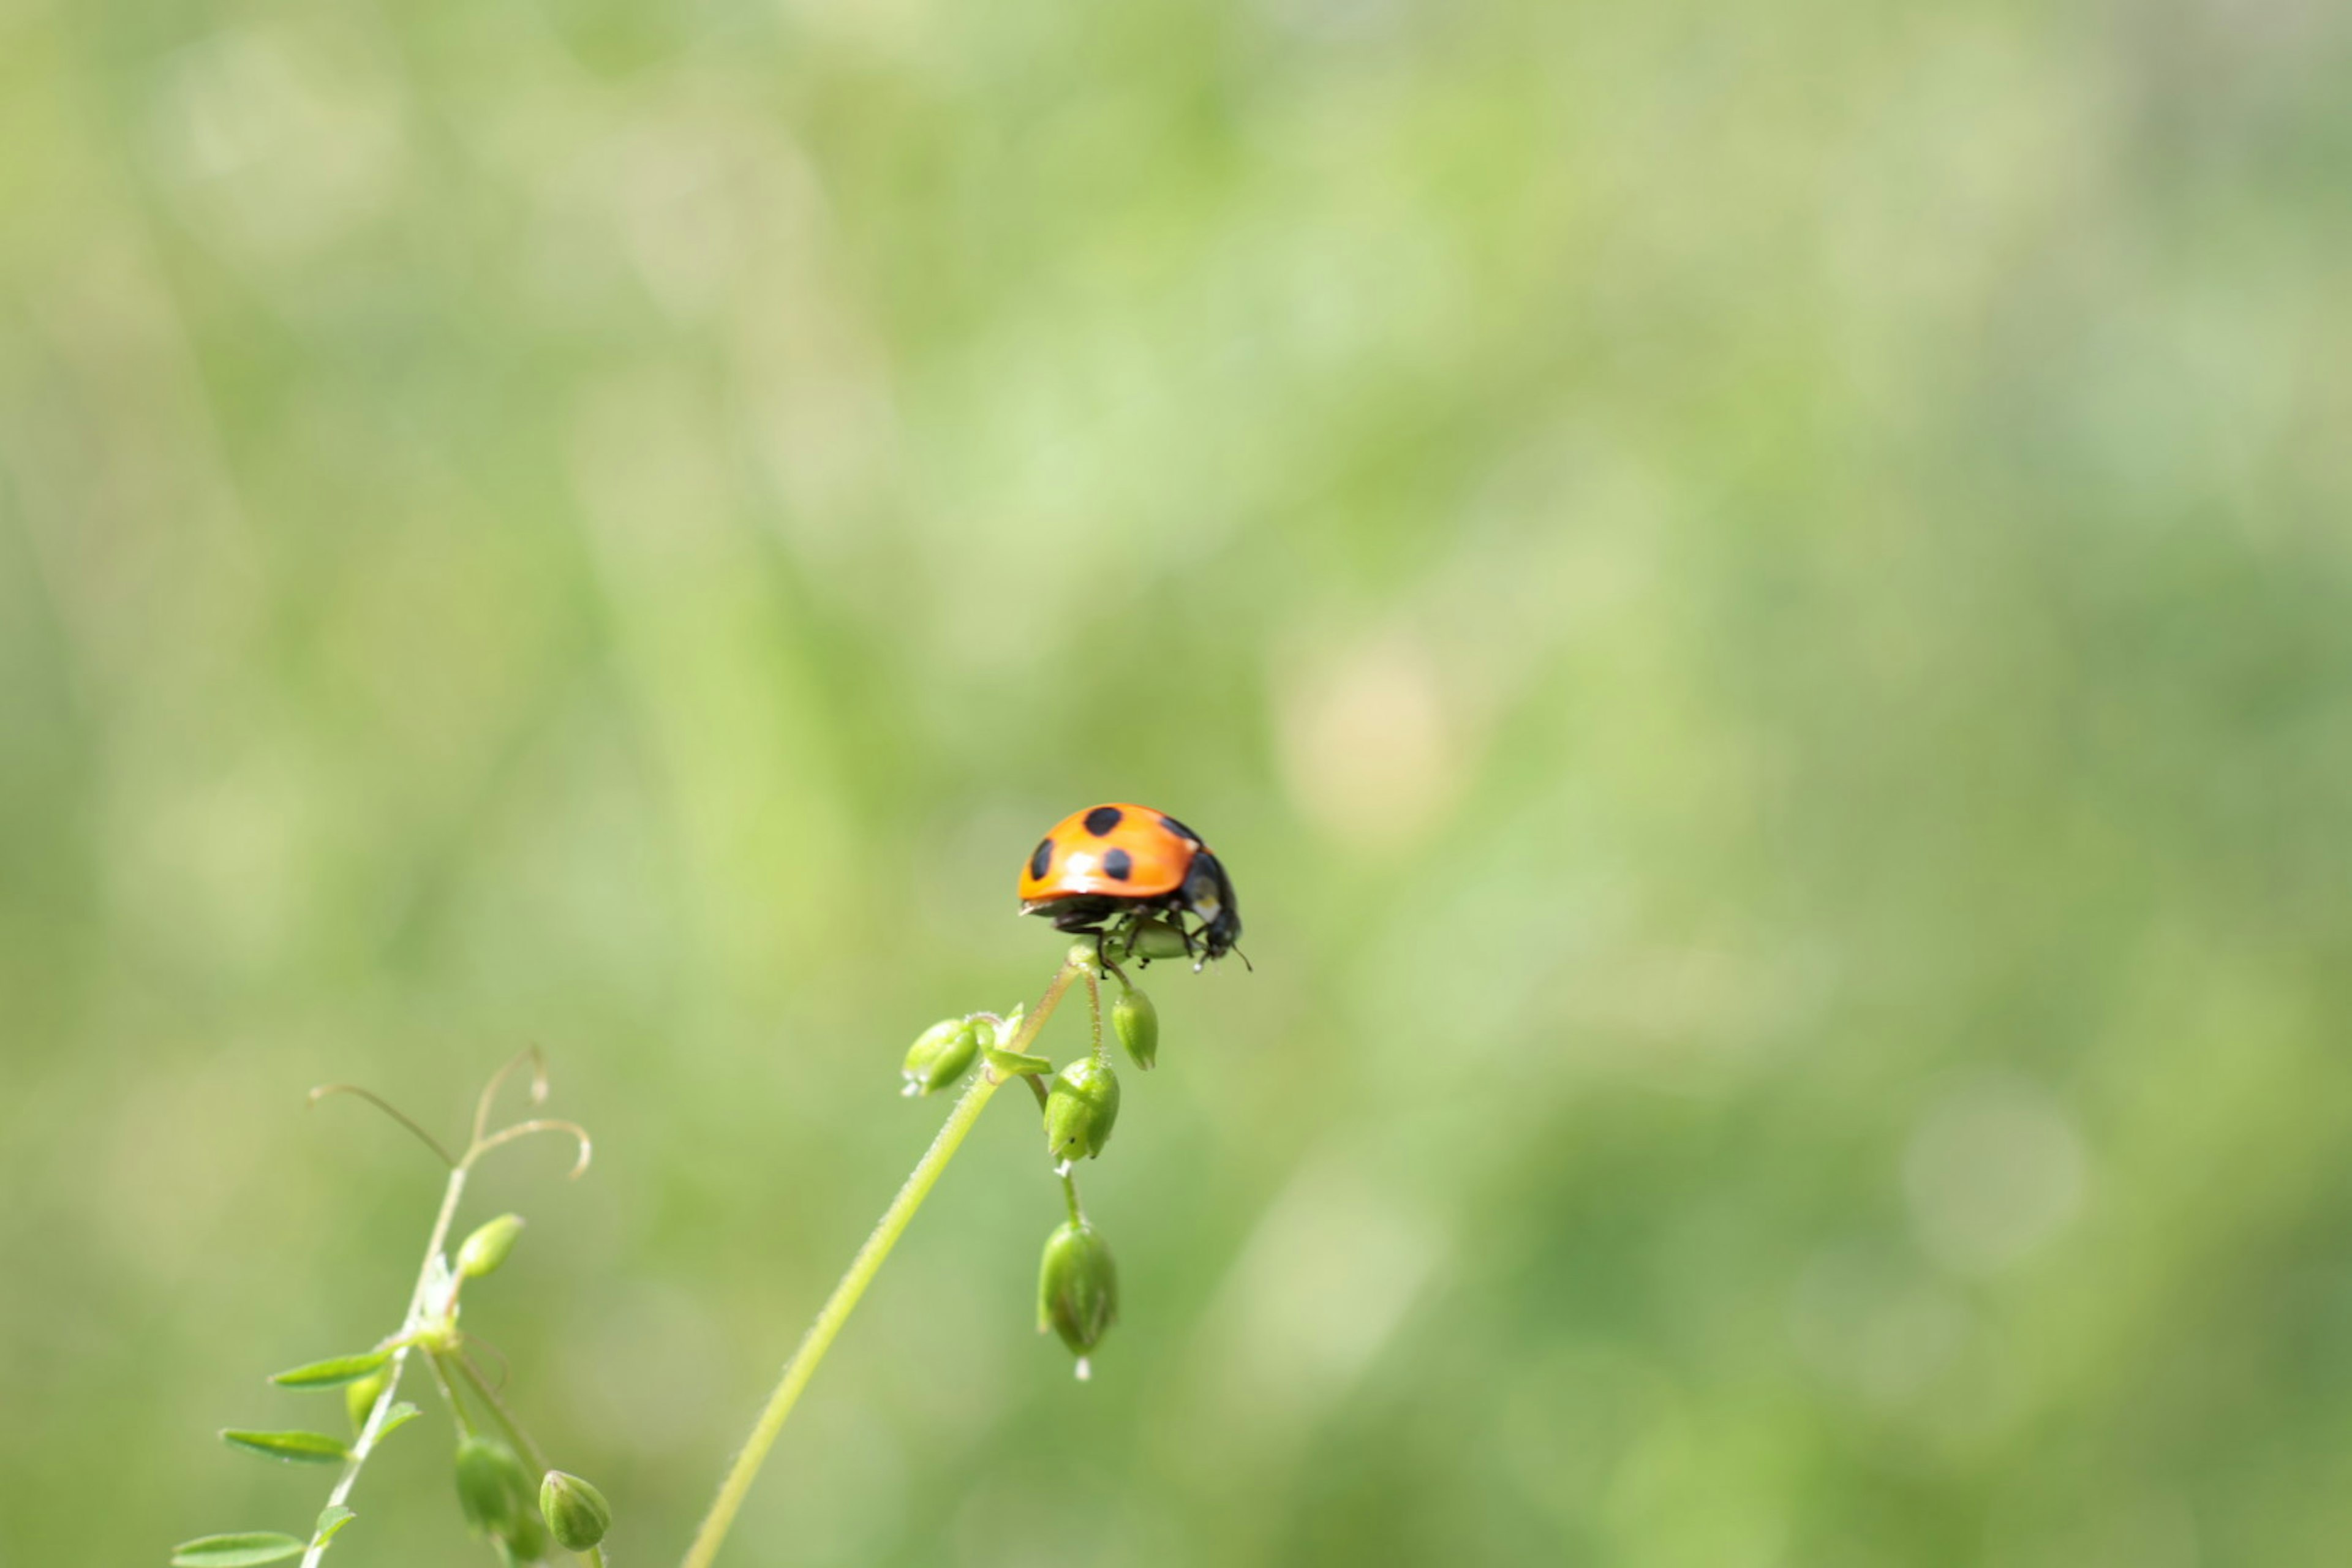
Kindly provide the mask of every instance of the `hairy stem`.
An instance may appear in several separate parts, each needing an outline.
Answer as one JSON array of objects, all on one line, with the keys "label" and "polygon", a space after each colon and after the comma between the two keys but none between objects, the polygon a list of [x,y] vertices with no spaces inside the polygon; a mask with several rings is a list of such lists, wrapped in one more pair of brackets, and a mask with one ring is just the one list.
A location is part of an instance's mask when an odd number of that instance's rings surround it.
[{"label": "hairy stem", "polygon": [[[709,1568],[799,1397],[866,1289],[1002,1081],[984,1065],[954,1105],[940,1130],[856,1256],[793,1353],[724,1479],[683,1561],[682,1568]],[[1006,1048],[1025,1053],[1080,969],[1066,963]]]},{"label": "hairy stem", "polygon": [[[386,1383],[354,1443],[339,1480],[328,1499],[329,1508],[346,1505],[366,1460],[373,1452],[389,1411],[394,1405],[402,1374],[415,1346],[404,1343],[394,1353],[388,1369]],[[427,1241],[417,1281],[412,1292],[404,1330],[412,1330],[427,1307],[426,1296],[433,1279],[435,1260],[443,1253],[467,1183],[467,1171],[462,1163],[450,1170],[442,1203]],[[327,1546],[315,1536],[302,1558],[300,1568],[318,1568]]]},{"label": "hairy stem", "polygon": [[1093,972],[1089,969],[1085,975],[1087,989],[1091,1024],[1091,1058],[1098,1067],[1105,1059],[1100,994],[1100,984]]}]

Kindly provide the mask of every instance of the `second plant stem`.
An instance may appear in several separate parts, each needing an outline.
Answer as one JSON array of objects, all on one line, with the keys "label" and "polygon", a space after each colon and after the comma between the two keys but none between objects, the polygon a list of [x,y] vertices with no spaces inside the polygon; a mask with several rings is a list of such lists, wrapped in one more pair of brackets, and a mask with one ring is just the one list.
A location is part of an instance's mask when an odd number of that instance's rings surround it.
[{"label": "second plant stem", "polygon": [[[709,1568],[760,1471],[804,1388],[891,1251],[1003,1080],[984,1064],[954,1105],[938,1133],[851,1262],[795,1351],[727,1474],[684,1559],[682,1568]],[[1087,972],[1076,963],[1066,963],[1004,1049],[1025,1053],[1073,981]]]}]

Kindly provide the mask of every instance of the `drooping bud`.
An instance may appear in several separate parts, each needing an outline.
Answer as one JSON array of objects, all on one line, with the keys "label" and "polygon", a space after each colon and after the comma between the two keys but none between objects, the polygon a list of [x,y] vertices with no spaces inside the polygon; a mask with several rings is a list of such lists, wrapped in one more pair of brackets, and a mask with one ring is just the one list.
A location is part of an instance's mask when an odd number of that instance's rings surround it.
[{"label": "drooping bud", "polygon": [[550,1470],[542,1480],[539,1500],[541,1514],[558,1545],[570,1552],[584,1552],[598,1545],[611,1528],[611,1510],[600,1490],[582,1479],[559,1470]]},{"label": "drooping bud", "polygon": [[494,1272],[508,1258],[525,1222],[520,1215],[509,1213],[488,1221],[471,1233],[461,1245],[457,1258],[457,1272],[462,1279],[478,1279]]},{"label": "drooping bud", "polygon": [[388,1370],[344,1385],[344,1394],[348,1418],[355,1435],[362,1430],[368,1418],[390,1381],[390,1374]]},{"label": "drooping bud", "polygon": [[526,1502],[513,1524],[499,1537],[510,1563],[532,1564],[544,1563],[550,1553],[551,1543],[547,1527],[536,1510]]},{"label": "drooping bud", "polygon": [[1178,930],[1165,921],[1158,920],[1147,920],[1137,923],[1125,942],[1125,951],[1128,955],[1146,962],[1180,959],[1192,955],[1192,947]]},{"label": "drooping bud", "polygon": [[1055,1075],[1044,1110],[1044,1123],[1050,1152],[1057,1161],[1066,1162],[1098,1155],[1110,1134],[1118,1111],[1120,1091],[1116,1076],[1108,1065],[1088,1057],[1071,1061]]},{"label": "drooping bud", "polygon": [[1106,1243],[1090,1224],[1082,1221],[1063,1223],[1049,1237],[1042,1258],[1039,1289],[1039,1332],[1053,1330],[1075,1355],[1084,1358],[1090,1354],[1117,1319],[1118,1285],[1116,1268]]},{"label": "drooping bud", "polygon": [[983,1035],[990,1032],[985,1021],[959,1018],[940,1021],[923,1032],[907,1053],[902,1069],[906,1083],[902,1092],[909,1096],[927,1095],[951,1086],[964,1074],[978,1050]]},{"label": "drooping bud", "polygon": [[455,1455],[456,1480],[462,1513],[472,1532],[509,1541],[527,1518],[533,1526],[538,1522],[530,1509],[531,1488],[529,1474],[510,1447],[494,1438],[471,1434],[461,1439]]},{"label": "drooping bud", "polygon": [[1110,1015],[1114,1032],[1130,1058],[1140,1069],[1149,1070],[1155,1065],[1159,1037],[1159,1022],[1155,1005],[1142,991],[1128,986],[1113,1003]]}]

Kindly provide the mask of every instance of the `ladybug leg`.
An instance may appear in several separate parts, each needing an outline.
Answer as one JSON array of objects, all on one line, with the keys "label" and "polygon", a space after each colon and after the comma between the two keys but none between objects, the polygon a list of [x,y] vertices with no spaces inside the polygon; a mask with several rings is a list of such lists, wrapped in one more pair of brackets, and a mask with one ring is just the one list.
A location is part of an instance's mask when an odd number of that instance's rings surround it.
[{"label": "ladybug leg", "polygon": [[1134,931],[1142,918],[1139,912],[1131,910],[1105,922],[1107,930],[1097,931],[1097,954],[1098,962],[1107,973],[1117,977],[1124,986],[1129,984],[1126,975],[1111,954],[1106,938],[1113,939],[1132,954]]},{"label": "ladybug leg", "polygon": [[[1118,978],[1124,987],[1129,984],[1116,960],[1111,957],[1103,939],[1107,933],[1097,933],[1097,952],[1098,962],[1108,973]],[[1138,918],[1132,915],[1116,921],[1116,936],[1131,954],[1133,946],[1133,934]]]}]

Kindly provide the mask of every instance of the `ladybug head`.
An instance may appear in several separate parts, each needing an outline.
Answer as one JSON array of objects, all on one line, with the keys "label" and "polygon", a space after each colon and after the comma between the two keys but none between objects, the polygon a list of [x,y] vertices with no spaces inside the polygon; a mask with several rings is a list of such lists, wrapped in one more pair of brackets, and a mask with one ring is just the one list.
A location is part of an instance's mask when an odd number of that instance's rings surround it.
[{"label": "ladybug head", "polygon": [[1218,859],[1204,847],[1195,853],[1180,893],[1182,907],[1202,921],[1207,959],[1217,959],[1233,948],[1243,930],[1231,882]]}]

